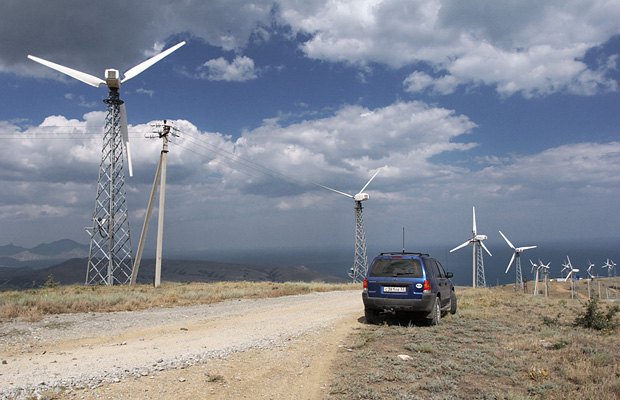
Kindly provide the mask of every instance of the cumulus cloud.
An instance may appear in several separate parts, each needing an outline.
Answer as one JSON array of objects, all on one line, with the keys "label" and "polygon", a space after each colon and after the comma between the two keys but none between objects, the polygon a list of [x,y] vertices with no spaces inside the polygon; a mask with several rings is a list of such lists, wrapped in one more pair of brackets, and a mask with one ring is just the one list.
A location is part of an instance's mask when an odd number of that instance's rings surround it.
[{"label": "cumulus cloud", "polygon": [[[539,96],[562,91],[586,95],[617,89],[617,83],[609,74],[615,67],[615,57],[610,57],[584,62],[587,53],[619,34],[620,4],[601,0],[496,2],[491,0],[460,1],[456,0],[428,0],[420,2],[405,2],[397,0],[313,1],[283,0],[228,1],[206,2],[191,0],[178,4],[161,0],[135,1],[128,8],[119,0],[91,4],[87,7],[75,7],[66,0],[47,5],[34,0],[26,0],[5,5],[0,16],[0,32],[4,39],[0,45],[0,71],[31,75],[52,74],[26,60],[25,55],[31,53],[94,74],[109,66],[126,70],[179,37],[195,37],[228,51],[244,49],[253,38],[263,41],[270,40],[270,27],[280,25],[302,34],[301,50],[310,58],[365,67],[378,63],[398,68],[406,66],[431,68],[434,72],[426,75],[411,75],[405,83],[406,90],[416,92],[423,83],[425,88],[439,94],[450,94],[460,85],[489,85],[504,97],[518,93],[528,96]],[[210,60],[205,72],[213,79],[253,79],[255,74],[248,58],[237,58],[231,64],[221,59]],[[52,13],[48,8],[72,9],[72,13]]]},{"label": "cumulus cloud", "polygon": [[[128,6],[123,0],[112,0],[104,2],[92,2],[87,5],[79,6],[68,0],[57,1],[53,4],[34,0],[26,0],[3,5],[3,11],[0,17],[0,30],[3,40],[0,44],[0,71],[39,76],[43,74],[51,77],[50,72],[36,66],[25,58],[28,53],[98,76],[107,68],[115,68],[124,71],[164,48],[166,43],[170,44],[183,38],[194,37],[225,50],[237,50],[246,46],[252,35],[259,27],[269,22],[273,4],[271,0],[247,2],[243,0],[209,1],[190,0],[180,3],[161,0],[135,0]],[[72,10],[67,12],[57,10]]]},{"label": "cumulus cloud", "polygon": [[[173,121],[182,134],[172,139],[168,161],[167,217],[176,222],[170,231],[170,243],[198,246],[205,240],[223,245],[235,240],[258,240],[257,235],[273,246],[279,240],[289,240],[297,220],[300,224],[321,223],[334,223],[350,206],[346,199],[318,187],[315,182],[349,193],[356,193],[378,167],[383,169],[369,189],[372,199],[368,206],[370,222],[379,215],[385,227],[403,226],[406,221],[443,227],[451,225],[449,211],[475,201],[479,208],[496,212],[495,222],[503,218],[502,205],[510,201],[516,216],[519,209],[528,211],[521,224],[534,223],[544,217],[563,220],[561,214],[581,206],[580,215],[590,216],[587,205],[602,209],[610,208],[619,186],[620,146],[619,142],[570,144],[536,153],[479,159],[487,167],[471,169],[450,162],[450,154],[463,153],[477,146],[475,142],[466,140],[477,127],[470,119],[451,110],[419,102],[397,102],[387,106],[372,109],[347,104],[328,117],[286,125],[274,118],[236,138],[215,132],[202,132],[188,120]],[[105,113],[92,111],[79,120],[52,115],[37,126],[22,128],[8,122],[2,122],[3,140],[10,141],[11,150],[0,161],[0,185],[13,189],[4,194],[0,206],[0,222],[6,227],[35,223],[43,231],[67,232],[66,237],[75,237],[74,232],[81,232],[92,211],[101,147],[101,136]],[[154,128],[149,124],[129,126],[135,175],[126,181],[133,226],[139,226],[145,211],[162,140],[143,137]],[[270,226],[270,235],[260,234]],[[242,232],[230,227],[244,227]],[[431,234],[441,235],[439,228]],[[485,220],[491,224],[492,214]]]},{"label": "cumulus cloud", "polygon": [[436,78],[422,71],[415,71],[406,78],[403,83],[404,87],[407,92],[416,93],[423,92],[428,89],[437,94],[446,95],[454,93],[461,82],[453,75],[446,75]]},{"label": "cumulus cloud", "polygon": [[480,174],[492,179],[496,182],[517,182],[524,186],[529,182],[533,182],[533,187],[537,189],[541,187],[553,187],[567,189],[585,196],[595,190],[606,192],[611,188],[620,186],[620,176],[612,172],[620,166],[620,142],[611,142],[607,143],[581,143],[564,145],[531,155],[526,155],[507,160],[499,165],[494,165],[482,170]]},{"label": "cumulus cloud", "polygon": [[379,1],[368,0],[364,1],[314,2],[312,6],[300,7],[298,1],[281,1],[281,19],[295,30],[311,36],[302,45],[303,51],[311,58],[356,64],[383,63],[397,68],[409,65],[429,65],[439,72],[429,81],[430,75],[412,74],[405,83],[408,90],[417,91],[422,86],[443,94],[450,94],[458,84],[484,84],[492,86],[502,95],[521,93],[526,96],[543,95],[559,91],[566,91],[586,95],[601,91],[616,90],[617,83],[608,76],[610,60],[603,60],[593,67],[586,65],[583,59],[588,50],[605,43],[620,31],[616,22],[620,16],[620,5],[602,1],[577,1],[568,3],[560,1],[540,2],[532,0],[509,3],[484,0],[466,2],[446,0],[431,0],[413,3],[394,0]]},{"label": "cumulus cloud", "polygon": [[207,61],[202,67],[199,72],[199,77],[205,79],[216,81],[225,81],[230,82],[232,81],[241,82],[258,78],[257,77],[254,62],[251,58],[244,56],[236,56],[232,62],[228,62],[225,58],[221,57]]}]

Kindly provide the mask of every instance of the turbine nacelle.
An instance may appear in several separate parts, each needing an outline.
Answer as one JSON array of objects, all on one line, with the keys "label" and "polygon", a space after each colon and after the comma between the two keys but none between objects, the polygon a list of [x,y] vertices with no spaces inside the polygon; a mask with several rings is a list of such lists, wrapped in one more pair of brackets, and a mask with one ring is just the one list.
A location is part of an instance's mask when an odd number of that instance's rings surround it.
[{"label": "turbine nacelle", "polygon": [[475,235],[473,239],[475,241],[481,241],[486,240],[488,239],[487,235]]},{"label": "turbine nacelle", "polygon": [[368,200],[369,199],[369,195],[366,193],[357,193],[357,194],[353,196],[354,200],[359,202]]},{"label": "turbine nacelle", "polygon": [[111,89],[119,89],[121,84],[120,75],[120,74],[119,70],[113,69],[106,69],[104,74],[105,78],[105,82],[107,86]]}]

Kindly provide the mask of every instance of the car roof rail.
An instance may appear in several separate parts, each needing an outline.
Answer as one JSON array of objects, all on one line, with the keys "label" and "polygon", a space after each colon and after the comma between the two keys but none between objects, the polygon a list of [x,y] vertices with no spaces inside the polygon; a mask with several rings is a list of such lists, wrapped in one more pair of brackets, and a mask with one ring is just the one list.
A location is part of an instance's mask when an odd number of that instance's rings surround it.
[{"label": "car roof rail", "polygon": [[415,252],[409,252],[400,251],[396,252],[381,252],[380,255],[412,255],[425,256],[429,257],[431,256],[427,253]]}]

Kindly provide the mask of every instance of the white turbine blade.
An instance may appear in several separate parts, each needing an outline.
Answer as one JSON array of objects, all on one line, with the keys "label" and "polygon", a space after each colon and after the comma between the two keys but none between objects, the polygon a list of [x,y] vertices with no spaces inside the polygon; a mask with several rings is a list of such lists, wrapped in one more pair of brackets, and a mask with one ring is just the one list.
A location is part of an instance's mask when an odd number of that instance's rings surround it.
[{"label": "white turbine blade", "polygon": [[456,247],[449,251],[452,252],[453,252],[466,246],[470,243],[470,240],[467,240],[467,241]]},{"label": "white turbine blade", "polygon": [[133,175],[132,162],[129,142],[127,117],[125,105],[124,103],[120,105],[120,127],[122,138],[123,144],[126,152],[128,165],[129,175],[131,178]]},{"label": "white turbine blade", "polygon": [[121,82],[121,84],[132,78],[136,76],[156,63],[187,43],[183,41],[160,53],[137,65],[130,69],[124,73],[124,77]]},{"label": "white turbine blade", "polygon": [[483,248],[489,255],[490,256],[492,256],[491,252],[488,249],[481,240],[480,243]]},{"label": "white turbine blade", "polygon": [[362,193],[368,186],[371,182],[377,175],[381,169],[380,167],[373,175],[360,191],[357,193]]},{"label": "white turbine blade", "polygon": [[475,206],[473,206],[472,209],[473,220],[472,229],[473,235],[475,236],[477,235],[476,218],[475,210]]},{"label": "white turbine blade", "polygon": [[334,192],[351,198],[354,198],[354,196],[346,193],[320,184],[315,184],[323,188]]},{"label": "white turbine blade", "polygon": [[513,253],[512,257],[511,258],[507,268],[505,272],[506,273],[507,273],[511,266],[515,258],[516,253]]},{"label": "white turbine blade", "polygon": [[31,55],[26,56],[32,60],[43,65],[60,72],[73,78],[95,87],[99,87],[101,84],[105,84],[105,81],[102,79],[86,73],[45,60]]},{"label": "white turbine blade", "polygon": [[532,267],[536,267],[538,265],[535,263],[530,259],[529,258],[530,264],[531,262]]},{"label": "white turbine blade", "polygon": [[511,248],[514,249],[515,249],[515,247],[507,238],[500,230],[499,232],[500,234]]}]

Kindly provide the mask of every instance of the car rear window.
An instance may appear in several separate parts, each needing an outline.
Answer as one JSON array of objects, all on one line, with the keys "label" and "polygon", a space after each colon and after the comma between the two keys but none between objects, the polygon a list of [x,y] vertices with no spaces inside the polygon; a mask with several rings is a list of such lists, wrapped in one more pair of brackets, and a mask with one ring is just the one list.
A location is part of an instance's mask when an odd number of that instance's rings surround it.
[{"label": "car rear window", "polygon": [[421,262],[417,259],[376,259],[371,267],[371,275],[377,277],[385,277],[404,276],[418,278],[422,278],[423,276]]}]

